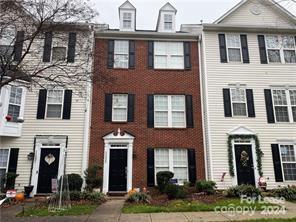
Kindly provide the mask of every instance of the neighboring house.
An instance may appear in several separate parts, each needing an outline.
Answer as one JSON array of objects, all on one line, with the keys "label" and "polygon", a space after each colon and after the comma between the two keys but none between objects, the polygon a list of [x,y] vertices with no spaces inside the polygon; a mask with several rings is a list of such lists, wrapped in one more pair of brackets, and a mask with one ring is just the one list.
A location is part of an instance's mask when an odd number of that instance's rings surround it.
[{"label": "neighboring house", "polygon": [[[103,166],[103,192],[126,192],[133,188],[140,188],[156,185],[156,173],[160,171],[173,171],[177,183],[182,184],[205,178],[204,151],[202,125],[198,54],[198,40],[195,35],[176,31],[175,24],[176,10],[171,4],[167,3],[160,9],[156,30],[136,30],[136,8],[128,1],[127,1],[119,7],[120,29],[95,32],[95,53],[93,93],[89,164]],[[98,83],[102,76],[109,81],[101,85]]]},{"label": "neighboring house", "polygon": [[279,185],[295,184],[296,180],[296,48],[296,22],[295,17],[275,2],[267,0],[261,1],[244,0],[212,24],[192,25],[183,25],[181,30],[194,32],[202,34],[202,48],[201,52],[204,118],[207,150],[208,179],[216,181],[219,189],[223,189],[238,184],[252,184],[258,186],[259,177],[263,175],[267,183],[267,189],[275,188]]},{"label": "neighboring house", "polygon": [[[42,88],[35,84],[29,89],[23,83],[20,87],[18,81],[12,86],[6,86],[1,89],[0,126],[0,171],[1,175],[7,172],[15,172],[20,175],[16,178],[15,186],[16,190],[23,190],[25,185],[34,185],[33,194],[52,193],[52,179],[59,178],[62,172],[82,174],[88,165],[88,147],[90,108],[90,97],[91,89],[90,85],[82,81],[80,90],[71,88],[71,84],[65,87],[52,85],[41,81]],[[49,66],[57,61],[61,61],[67,67],[77,68],[78,63],[80,69],[85,71],[86,76],[92,71],[92,55],[94,35],[93,27],[88,24],[60,24],[55,26],[54,30],[47,31],[34,41],[29,54],[25,57],[24,64],[33,68],[41,65]],[[56,67],[43,70],[42,75],[65,75],[62,70]],[[13,117],[8,120],[8,116]]]}]

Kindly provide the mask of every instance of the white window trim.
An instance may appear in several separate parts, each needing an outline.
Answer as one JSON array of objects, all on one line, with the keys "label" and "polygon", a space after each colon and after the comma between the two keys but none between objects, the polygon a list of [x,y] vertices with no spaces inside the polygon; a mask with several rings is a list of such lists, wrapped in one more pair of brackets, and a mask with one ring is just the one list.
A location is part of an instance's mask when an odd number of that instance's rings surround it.
[{"label": "white window trim", "polygon": [[[167,96],[168,100],[168,110],[156,110],[155,107],[155,99],[154,101],[154,117],[156,112],[168,112],[168,125],[166,126],[156,126],[154,120],[154,128],[185,128],[187,127],[186,114],[186,100],[185,95],[158,95],[154,95],[154,99],[155,97],[156,96]],[[173,126],[173,120],[172,113],[174,112],[178,112],[178,111],[174,111],[173,112],[172,106],[172,96],[183,96],[184,99],[184,126],[183,127],[177,126]],[[183,111],[179,111],[180,112],[183,112]]]},{"label": "white window trim", "polygon": [[[20,107],[19,114],[20,115],[16,118],[20,118],[21,116],[22,107],[23,103],[23,99],[24,89],[21,87],[16,86],[12,86],[10,89],[9,94],[8,105],[7,114],[8,116],[9,106],[11,105]],[[12,87],[14,87],[22,89],[21,98],[20,104],[12,103],[10,102],[11,92]]]},{"label": "white window trim", "polygon": [[[50,58],[50,62],[53,63],[59,63],[57,62],[63,63],[61,62],[66,62],[67,58],[68,46],[68,42],[69,40],[67,36],[62,35],[62,37],[59,36],[60,34],[61,33],[54,33],[53,32],[52,38],[51,53]],[[66,48],[65,59],[66,60],[53,60],[53,48],[55,48],[56,47],[62,47]],[[60,38],[62,38],[62,39],[64,38],[68,40],[66,41],[61,41]],[[57,34],[56,35],[57,36],[59,37],[56,37],[55,36],[55,34]]]},{"label": "white window trim", "polygon": [[[174,167],[181,168],[187,168],[187,175],[186,179],[188,183],[189,179],[189,166],[188,159],[186,159],[187,161],[187,166],[174,166],[173,161],[173,151],[178,149],[182,149],[183,148],[155,148],[158,149],[166,149],[170,152],[168,152],[169,158],[169,167],[168,165],[169,171],[174,173]],[[162,165],[156,166],[158,165],[154,164],[155,180],[155,185],[157,185],[156,168],[163,168],[168,166],[160,166]],[[154,159],[156,159],[156,152],[154,152]],[[183,150],[186,150],[186,157],[188,154],[188,150],[186,149]],[[182,184],[178,182],[178,185],[183,185],[183,182]]]},{"label": "white window trim", "polygon": [[[173,15],[171,14],[164,14],[163,20],[164,18],[163,22],[164,20],[164,30],[171,30],[173,29]],[[171,17],[171,19],[172,20],[168,21],[165,20],[166,16],[166,15]],[[166,28],[166,24],[170,24],[171,26],[171,28],[169,29],[170,28]]]},{"label": "white window trim", "polygon": [[8,171],[9,162],[11,149],[9,148],[2,148],[0,149],[7,150],[8,150],[7,164],[6,167],[0,167],[0,169],[5,169],[6,170],[5,173],[9,172]]},{"label": "white window trim", "polygon": [[[129,69],[129,40],[114,40],[114,51],[113,60],[114,60],[113,64],[113,68],[116,69]],[[124,55],[127,56],[127,67],[116,66],[116,64],[115,59],[116,55],[122,55],[120,56]],[[128,49],[126,53],[117,53],[116,50],[116,42],[127,42],[128,46]]]},{"label": "white window trim", "polygon": [[[225,43],[227,51],[227,59],[228,63],[243,63],[243,59],[242,52],[241,43],[240,34],[234,33],[227,33],[229,34],[225,34]],[[227,41],[227,37],[230,35],[238,35],[240,44],[240,47],[228,47]],[[240,51],[240,61],[230,61],[229,58],[229,49],[239,49]]]},{"label": "white window trim", "polygon": [[[283,163],[295,163],[296,165],[296,144],[290,143],[280,143],[279,145],[278,143],[280,156],[281,168],[282,172],[283,182],[290,181],[296,181],[294,180],[286,180],[285,177]],[[286,145],[292,145],[294,150],[295,160],[294,162],[288,161],[283,161],[282,159],[281,146],[285,146]]]},{"label": "white window trim", "polygon": [[[273,111],[274,112],[275,122],[278,123],[294,123],[293,120],[293,116],[292,107],[295,107],[293,106],[292,106],[290,98],[290,92],[288,91],[292,90],[296,90],[296,89],[285,89],[275,88],[271,90],[272,94]],[[287,122],[277,121],[276,115],[275,106],[280,106],[287,107],[288,109],[288,115],[289,121]],[[273,91],[275,91],[276,90],[284,90],[286,95],[287,105],[275,105],[274,102],[274,96]]]},{"label": "white window trim", "polygon": [[[132,27],[132,13],[130,12],[123,12],[122,17],[122,21],[123,23],[122,24],[124,29],[131,29]],[[124,15],[126,14],[130,14],[130,19],[125,18]],[[130,26],[129,27],[125,27],[125,22],[129,22],[130,24]]]},{"label": "white window trim", "polygon": [[[112,94],[112,122],[127,122],[128,120],[128,94]],[[114,97],[118,95],[125,95],[127,100],[126,106],[125,110],[126,108],[126,112],[125,119],[123,120],[114,120],[114,109],[119,107],[116,107],[114,105]],[[124,108],[120,107],[121,109],[125,109]]]},{"label": "white window trim", "polygon": [[[52,89],[47,91],[46,100],[45,118],[46,119],[62,119],[63,114],[64,102],[64,96],[65,90],[63,89]],[[48,99],[49,91],[51,91],[52,90],[60,91],[64,92],[62,94],[62,102],[60,103],[48,103]],[[59,117],[47,117],[48,104],[51,105],[60,105],[61,103],[61,116]]]},{"label": "white window trim", "polygon": [[[286,49],[280,46],[278,47],[280,48],[268,48],[267,43],[267,36],[277,36],[281,45],[282,41],[282,35],[272,34],[266,34],[264,35],[265,41],[266,55],[268,63],[269,64],[284,64],[295,65],[296,63],[286,63],[285,61],[284,54],[284,50],[291,50],[292,52],[292,49]],[[280,54],[280,62],[271,62],[269,61],[268,50],[279,50]],[[285,35],[287,36],[291,36],[293,37],[295,49],[294,50],[296,54],[296,44],[295,37],[292,35]]]},{"label": "white window trim", "polygon": [[238,89],[242,89],[244,90],[245,102],[244,101],[246,110],[246,115],[242,116],[244,115],[235,115],[233,111],[233,103],[238,103],[243,104],[243,102],[233,102],[232,99],[232,89],[237,89],[235,88],[230,88],[230,99],[231,105],[232,117],[248,117],[248,107],[246,95],[246,89],[244,88],[240,88]]}]

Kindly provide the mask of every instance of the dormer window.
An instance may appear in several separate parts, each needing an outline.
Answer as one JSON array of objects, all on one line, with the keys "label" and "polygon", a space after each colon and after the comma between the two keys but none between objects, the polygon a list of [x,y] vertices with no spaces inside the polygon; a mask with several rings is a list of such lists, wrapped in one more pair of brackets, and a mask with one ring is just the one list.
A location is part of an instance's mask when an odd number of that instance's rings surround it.
[{"label": "dormer window", "polygon": [[132,18],[132,14],[130,13],[123,13],[123,28],[127,28],[127,29],[131,28]]},{"label": "dormer window", "polygon": [[164,29],[167,30],[172,30],[173,26],[173,16],[170,14],[164,14]]}]

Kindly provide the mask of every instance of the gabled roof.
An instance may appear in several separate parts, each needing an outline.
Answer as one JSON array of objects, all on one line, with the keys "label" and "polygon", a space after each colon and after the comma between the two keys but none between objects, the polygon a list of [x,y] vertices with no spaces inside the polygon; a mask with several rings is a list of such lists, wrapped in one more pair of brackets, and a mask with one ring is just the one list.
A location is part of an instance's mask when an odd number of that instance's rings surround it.
[{"label": "gabled roof", "polygon": [[165,5],[160,8],[160,11],[174,11],[176,13],[177,12],[176,8],[174,8],[168,1]]},{"label": "gabled roof", "polygon": [[128,9],[132,9],[136,10],[136,9],[128,0],[124,2],[119,8],[120,9],[121,8]]},{"label": "gabled roof", "polygon": [[[270,4],[272,9],[276,10],[284,15],[290,20],[294,22],[296,22],[296,20],[295,16],[279,4],[275,1],[273,0],[258,0],[258,3],[265,3]],[[221,22],[237,10],[246,3],[249,2],[253,2],[253,0],[242,0],[236,5],[224,14],[214,22],[214,24],[218,24]]]}]

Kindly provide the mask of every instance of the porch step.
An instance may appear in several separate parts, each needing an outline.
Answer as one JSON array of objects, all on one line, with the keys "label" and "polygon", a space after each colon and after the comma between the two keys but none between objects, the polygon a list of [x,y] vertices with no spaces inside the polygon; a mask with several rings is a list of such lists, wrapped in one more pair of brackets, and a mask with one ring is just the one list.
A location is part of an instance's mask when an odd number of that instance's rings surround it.
[{"label": "porch step", "polygon": [[109,192],[106,194],[110,197],[125,197],[127,193],[128,192],[116,191],[112,191],[110,192]]}]

